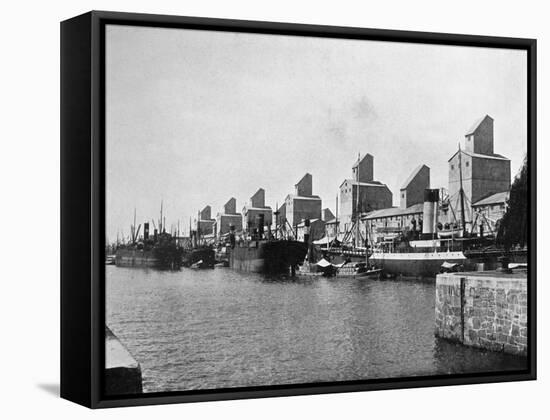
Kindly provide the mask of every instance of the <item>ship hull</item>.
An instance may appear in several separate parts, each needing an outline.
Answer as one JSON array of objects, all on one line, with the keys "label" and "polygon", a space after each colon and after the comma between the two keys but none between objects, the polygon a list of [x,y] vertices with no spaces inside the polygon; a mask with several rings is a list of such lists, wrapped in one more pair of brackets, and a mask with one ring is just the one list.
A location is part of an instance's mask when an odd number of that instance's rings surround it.
[{"label": "ship hull", "polygon": [[276,240],[274,241],[253,241],[249,243],[241,244],[230,250],[229,257],[229,267],[237,270],[262,273],[288,274],[292,267],[297,267],[300,262],[303,261],[307,252],[307,244],[295,241]]},{"label": "ship hull", "polygon": [[115,257],[115,265],[119,267],[138,267],[147,268],[168,269],[170,270],[179,269],[181,265],[181,252],[176,248],[169,247],[171,248],[155,248],[146,250],[140,249],[117,249]]},{"label": "ship hull", "polygon": [[124,249],[120,249],[116,251],[115,261],[115,265],[119,267],[149,267],[147,268],[157,267],[159,264],[159,260],[154,254],[152,250]]},{"label": "ship hull", "polygon": [[385,274],[415,277],[433,277],[441,271],[441,267],[443,263],[447,263],[464,264],[467,260],[462,252],[428,252],[426,253],[374,253],[368,260],[376,266],[382,268]]}]

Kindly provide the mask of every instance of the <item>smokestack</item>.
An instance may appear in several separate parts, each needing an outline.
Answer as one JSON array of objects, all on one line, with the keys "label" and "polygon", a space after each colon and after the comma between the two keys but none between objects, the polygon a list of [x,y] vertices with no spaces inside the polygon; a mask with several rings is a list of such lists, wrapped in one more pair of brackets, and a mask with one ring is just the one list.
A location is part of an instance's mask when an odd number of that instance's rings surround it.
[{"label": "smokestack", "polygon": [[236,243],[235,236],[235,226],[231,224],[229,227],[230,231],[229,238],[230,242],[230,246],[232,249],[235,248],[235,241]]},{"label": "smokestack", "polygon": [[439,189],[425,189],[424,193],[423,216],[422,230],[422,234],[427,234],[431,235],[435,232],[435,228],[437,221],[437,206],[439,199]]},{"label": "smokestack", "polygon": [[144,224],[144,229],[143,233],[144,237],[144,241],[148,240],[149,236],[149,224],[150,223],[146,222]]},{"label": "smokestack", "polygon": [[304,241],[305,243],[309,243],[310,231],[310,219],[305,219],[304,224],[305,227],[304,232]]},{"label": "smokestack", "polygon": [[262,239],[264,228],[264,214],[262,213],[258,215],[258,235],[259,239]]}]

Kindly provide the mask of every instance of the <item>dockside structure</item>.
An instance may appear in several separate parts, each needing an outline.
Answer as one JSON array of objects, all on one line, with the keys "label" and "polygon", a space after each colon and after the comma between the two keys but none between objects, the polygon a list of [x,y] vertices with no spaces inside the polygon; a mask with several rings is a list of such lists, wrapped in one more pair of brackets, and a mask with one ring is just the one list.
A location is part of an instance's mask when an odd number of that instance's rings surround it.
[{"label": "dockside structure", "polygon": [[199,213],[199,217],[195,221],[195,229],[200,231],[201,236],[212,235],[214,232],[215,219],[211,218],[211,206],[207,204]]},{"label": "dockside structure", "polygon": [[233,197],[227,201],[223,207],[222,211],[216,215],[215,231],[217,239],[219,239],[223,236],[229,234],[231,227],[233,227],[234,231],[238,232],[242,231],[243,227],[243,215],[238,213],[236,210],[236,199]]},{"label": "dockside structure", "polygon": [[423,211],[424,193],[426,189],[430,188],[430,168],[423,164],[413,170],[403,185],[400,190],[400,206],[381,209],[370,212],[363,215],[362,219],[365,223],[370,235],[370,242],[376,242],[384,238],[392,237],[403,231],[421,230]]},{"label": "dockside structure", "polygon": [[288,194],[285,198],[282,205],[278,208],[278,226],[281,230],[286,232],[288,236],[296,237],[300,226],[303,231],[303,222],[308,219],[311,220],[321,220],[322,214],[322,199],[317,195],[313,195],[313,179],[311,174],[307,173],[295,184],[295,190],[294,194]]},{"label": "dockside structure", "polygon": [[[510,160],[501,155],[494,153],[493,119],[487,115],[475,122],[465,135],[465,146],[457,151],[449,160],[448,191],[441,188],[442,196],[446,196],[448,205],[438,207],[438,220],[444,226],[459,226],[462,220],[460,197],[460,176],[462,171],[462,186],[464,201],[464,215],[467,231],[483,236],[495,234],[498,222],[505,213],[510,186]],[[373,241],[408,230],[419,229],[422,222],[422,195],[424,190],[430,187],[430,169],[425,165],[420,165],[411,174],[400,190],[400,207],[389,206],[363,214],[362,219],[371,233]]]},{"label": "dockside structure", "polygon": [[[340,184],[339,191],[339,223],[341,232],[345,232],[351,228],[355,219],[358,214],[365,213],[376,210],[392,207],[392,193],[387,186],[381,182],[374,180],[374,159],[372,155],[366,154],[361,160],[356,161],[352,168],[352,179],[346,179]],[[357,194],[359,194],[359,198],[357,201]]]},{"label": "dockside structure", "polygon": [[263,188],[259,188],[255,194],[251,198],[250,196],[249,204],[245,205],[242,210],[243,230],[247,233],[252,234],[258,225],[258,218],[263,216],[263,224],[264,228],[270,229],[272,224],[273,216],[273,212],[271,207],[265,205],[265,191]]},{"label": "dockside structure", "polygon": [[[471,223],[475,219],[474,208],[477,203],[486,198],[495,194],[508,192],[510,188],[511,178],[510,160],[504,156],[494,153],[494,119],[487,115],[476,122],[465,134],[465,146],[456,152],[449,160],[449,190],[450,204],[455,210],[456,219],[461,221],[460,189],[462,184],[465,203],[464,218]],[[472,230],[472,225],[467,227]]]}]

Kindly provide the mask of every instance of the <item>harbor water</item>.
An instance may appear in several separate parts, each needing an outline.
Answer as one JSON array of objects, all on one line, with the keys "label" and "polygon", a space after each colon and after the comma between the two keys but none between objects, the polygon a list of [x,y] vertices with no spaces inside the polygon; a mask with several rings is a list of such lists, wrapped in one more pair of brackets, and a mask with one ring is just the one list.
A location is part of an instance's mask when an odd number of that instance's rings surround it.
[{"label": "harbor water", "polygon": [[296,278],[270,277],[223,268],[208,270],[183,269],[175,272],[106,266],[106,323],[141,365],[144,392],[153,392],[351,380],[526,369],[526,359],[505,354],[486,352],[447,342],[434,336],[435,280],[384,280],[312,277]]}]

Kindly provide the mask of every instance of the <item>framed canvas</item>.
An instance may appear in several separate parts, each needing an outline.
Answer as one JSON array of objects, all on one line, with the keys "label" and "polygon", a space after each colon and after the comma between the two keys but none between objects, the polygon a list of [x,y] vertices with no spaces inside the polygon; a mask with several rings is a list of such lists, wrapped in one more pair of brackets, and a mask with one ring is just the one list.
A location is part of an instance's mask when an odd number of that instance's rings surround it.
[{"label": "framed canvas", "polygon": [[536,379],[536,40],[524,39],[95,11],[61,22],[61,397],[92,408],[526,380]]}]

